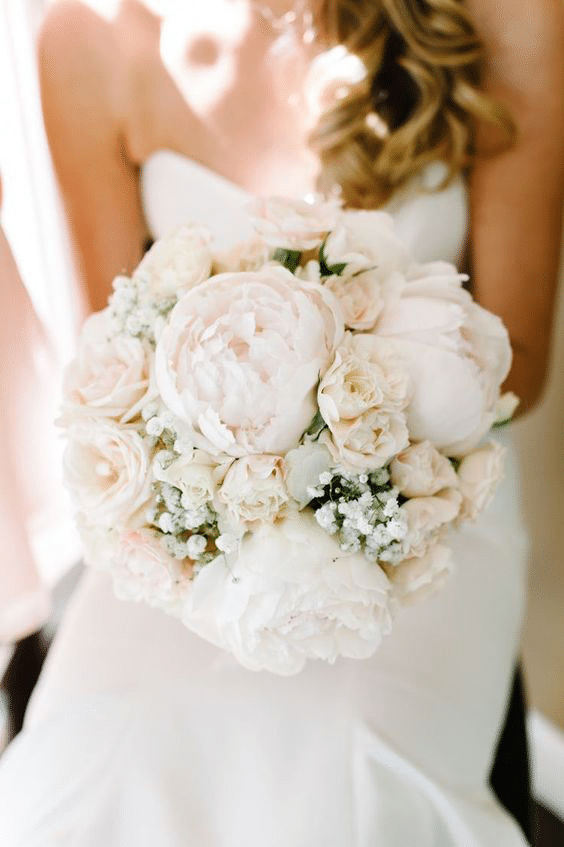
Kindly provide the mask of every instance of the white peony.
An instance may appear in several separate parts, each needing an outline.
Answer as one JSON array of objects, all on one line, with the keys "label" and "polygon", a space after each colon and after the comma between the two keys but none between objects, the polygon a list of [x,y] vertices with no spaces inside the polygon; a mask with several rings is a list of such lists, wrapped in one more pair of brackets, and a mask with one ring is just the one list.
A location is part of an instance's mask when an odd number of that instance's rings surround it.
[{"label": "white peony", "polygon": [[489,504],[493,498],[497,486],[503,476],[503,466],[506,449],[497,442],[492,441],[487,444],[474,450],[463,459],[458,470],[459,487],[463,498],[461,513],[461,519],[474,521],[478,516]]},{"label": "white peony", "polygon": [[407,518],[407,535],[402,543],[407,555],[421,556],[425,553],[429,546],[430,541],[436,537],[437,533],[453,523],[459,515],[462,502],[462,494],[455,488],[447,488],[432,496],[416,497],[409,499],[400,507],[400,511]]},{"label": "white peony", "polygon": [[270,247],[298,251],[310,250],[319,246],[329,231],[335,227],[342,214],[339,201],[335,199],[317,201],[312,203],[305,200],[275,197],[255,199],[249,206],[249,213],[257,231]]},{"label": "white peony", "polygon": [[306,442],[287,453],[285,457],[286,479],[287,490],[294,500],[302,507],[306,506],[312,498],[307,489],[318,485],[320,475],[334,466],[335,462],[325,444],[318,442]]},{"label": "white peony", "polygon": [[90,523],[102,526],[123,526],[128,523],[138,510],[147,503],[150,495],[150,457],[145,443],[136,431],[104,420],[85,420],[71,426],[68,431],[68,441],[64,455],[65,480],[78,508],[86,514]]},{"label": "white peony", "polygon": [[139,401],[145,396],[149,385],[149,365],[145,348],[140,340],[124,334],[113,335],[109,308],[101,312],[91,315],[83,325],[76,356],[65,369],[63,388],[64,398],[62,421],[67,422],[81,416],[102,416],[126,421],[136,413]]},{"label": "white peony", "polygon": [[387,338],[395,344],[411,375],[414,392],[406,414],[412,441],[428,440],[443,453],[452,456],[462,456],[478,443],[494,422],[500,386],[507,375],[511,364],[511,351],[507,332],[500,319],[474,303],[461,284],[464,277],[453,267],[444,263],[433,263],[428,266],[416,266],[398,299],[388,304],[381,314],[374,331],[378,336]]},{"label": "white peony", "polygon": [[432,544],[422,555],[406,559],[396,566],[386,566],[386,570],[391,580],[394,598],[404,605],[408,605],[421,600],[442,588],[452,570],[452,554],[450,548],[440,543]]},{"label": "white peony", "polygon": [[409,376],[393,346],[384,340],[372,335],[346,332],[342,342],[337,349],[333,361],[320,381],[317,398],[321,415],[330,428],[338,421],[352,421],[369,410],[378,408],[388,410],[401,411],[407,407],[411,389]]},{"label": "white peony", "polygon": [[372,655],[390,628],[390,583],[382,569],[361,555],[341,552],[336,541],[318,526],[311,512],[291,512],[284,521],[263,527],[243,539],[239,558],[228,567],[221,556],[200,571],[185,602],[182,619],[190,629],[218,646],[231,651],[244,666],[252,670],[265,669],[283,675],[298,674],[309,657],[334,662],[338,657],[367,658]]},{"label": "white peony", "polygon": [[284,481],[283,462],[281,457],[269,455],[250,455],[234,461],[228,469],[218,493],[218,499],[227,509],[229,516],[234,523],[252,524],[257,521],[269,523],[280,517],[280,513],[289,498]]},{"label": "white peony", "polygon": [[328,237],[324,246],[324,253],[328,267],[345,264],[344,275],[348,276],[370,269],[376,269],[382,279],[395,272],[402,271],[407,263],[408,254],[405,246],[395,233],[393,218],[386,211],[348,210],[342,214],[340,221]]},{"label": "white peony", "polygon": [[337,463],[354,470],[369,471],[385,466],[393,457],[407,446],[410,441],[404,413],[386,409],[372,408],[351,421],[341,420],[331,424],[329,438],[325,430],[320,437],[320,441],[327,445]]},{"label": "white peony", "polygon": [[281,266],[269,266],[258,272],[221,274],[186,293],[171,311],[157,342],[155,357],[155,379],[162,399],[169,410],[188,426],[198,447],[214,453],[223,452],[234,457],[256,452],[282,455],[299,441],[316,412],[315,390],[320,373],[326,369],[343,335],[342,317],[335,297],[321,285],[299,280]]},{"label": "white peony", "polygon": [[424,497],[437,494],[441,489],[458,486],[457,475],[451,462],[427,441],[416,444],[412,444],[394,458],[391,463],[390,468],[391,481],[405,497]]},{"label": "white peony", "polygon": [[158,300],[178,297],[180,293],[202,282],[210,276],[212,265],[212,255],[210,249],[211,235],[206,228],[196,225],[184,225],[169,235],[156,241],[144,257],[133,275],[133,279],[146,283],[147,293],[151,298]]}]

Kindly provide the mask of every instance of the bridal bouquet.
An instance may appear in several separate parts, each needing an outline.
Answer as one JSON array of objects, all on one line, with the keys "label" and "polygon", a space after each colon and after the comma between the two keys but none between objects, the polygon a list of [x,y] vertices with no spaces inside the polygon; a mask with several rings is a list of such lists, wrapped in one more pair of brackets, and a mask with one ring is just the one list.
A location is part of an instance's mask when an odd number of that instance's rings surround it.
[{"label": "bridal bouquet", "polygon": [[511,356],[507,333],[499,319],[474,303],[455,267],[445,263],[415,264],[394,231],[393,220],[381,211],[344,211],[336,201],[308,202],[270,199],[253,203],[256,238],[225,252],[214,251],[209,232],[194,224],[153,245],[131,278],[118,276],[107,308],[86,320],[75,360],[67,367],[62,421],[68,438],[64,464],[88,563],[111,572],[118,597],[146,602],[180,618],[189,629],[234,654],[245,667],[289,674],[299,671],[307,658],[368,657],[375,651],[398,606],[415,601],[442,584],[450,568],[448,530],[474,518],[489,501],[501,473],[502,448],[494,442],[480,443],[493,424],[511,415],[511,397],[500,398],[500,386],[509,371]]}]

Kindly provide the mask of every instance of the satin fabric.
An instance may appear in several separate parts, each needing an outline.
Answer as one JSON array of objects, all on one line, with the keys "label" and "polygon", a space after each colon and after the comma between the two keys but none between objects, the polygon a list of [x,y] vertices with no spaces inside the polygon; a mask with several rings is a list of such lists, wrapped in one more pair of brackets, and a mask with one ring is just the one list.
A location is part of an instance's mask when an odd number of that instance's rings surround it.
[{"label": "satin fabric", "polygon": [[[205,642],[157,610],[115,600],[107,574],[87,573],[67,612],[28,711],[24,731],[9,748],[0,765],[0,842],[7,847],[189,847],[407,847],[522,847],[526,842],[516,822],[505,812],[488,787],[488,775],[505,711],[518,648],[523,608],[527,543],[520,516],[517,469],[509,435],[504,435],[508,450],[507,474],[493,503],[477,524],[465,528],[453,540],[456,570],[443,592],[401,613],[391,634],[370,661],[339,660],[334,666],[312,661],[301,674],[291,678],[246,671],[233,658]],[[142,183],[147,218],[156,237],[189,219],[208,222],[222,247],[245,236],[244,192],[197,164],[175,154],[164,152],[153,155],[143,170]],[[466,194],[461,180],[444,192],[423,193],[415,182],[396,208],[399,229],[422,259],[458,259],[466,230]],[[426,171],[422,179],[440,181],[440,167]]]}]

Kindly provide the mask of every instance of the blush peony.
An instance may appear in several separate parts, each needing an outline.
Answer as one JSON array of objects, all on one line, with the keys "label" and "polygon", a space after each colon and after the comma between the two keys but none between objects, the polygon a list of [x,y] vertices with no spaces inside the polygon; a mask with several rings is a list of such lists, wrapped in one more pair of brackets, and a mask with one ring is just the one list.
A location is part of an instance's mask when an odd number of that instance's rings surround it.
[{"label": "blush peony", "polygon": [[283,267],[270,266],[259,272],[221,274],[186,293],[172,310],[157,342],[155,357],[155,377],[157,388],[166,406],[192,432],[195,445],[216,454],[221,452],[236,458],[252,452],[282,455],[299,441],[316,412],[315,390],[320,373],[326,369],[344,333],[341,311],[334,296],[321,285],[299,280]]}]

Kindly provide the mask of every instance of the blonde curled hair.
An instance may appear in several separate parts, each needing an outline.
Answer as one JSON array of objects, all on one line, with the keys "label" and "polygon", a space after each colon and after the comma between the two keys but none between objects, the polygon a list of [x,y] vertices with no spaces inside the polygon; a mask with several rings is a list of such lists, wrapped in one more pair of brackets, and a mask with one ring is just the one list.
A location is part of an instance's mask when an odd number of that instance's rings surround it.
[{"label": "blonde curled hair", "polygon": [[363,80],[349,87],[345,97],[334,102],[321,117],[309,140],[310,146],[321,161],[320,189],[327,190],[337,184],[341,187],[343,198],[348,205],[367,208],[379,206],[426,165],[434,161],[443,161],[448,169],[444,184],[469,165],[477,154],[476,127],[481,122],[501,130],[504,146],[512,141],[515,130],[509,114],[503,107],[478,89],[484,52],[482,45],[461,0],[323,0],[318,11],[318,35],[327,47],[341,45],[361,59],[367,72]]}]

